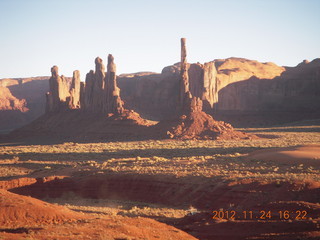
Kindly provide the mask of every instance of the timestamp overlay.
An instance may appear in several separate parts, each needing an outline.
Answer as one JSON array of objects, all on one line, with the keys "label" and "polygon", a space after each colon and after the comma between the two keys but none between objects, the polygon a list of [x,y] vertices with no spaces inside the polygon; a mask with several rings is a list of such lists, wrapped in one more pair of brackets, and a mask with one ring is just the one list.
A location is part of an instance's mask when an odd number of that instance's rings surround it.
[{"label": "timestamp overlay", "polygon": [[212,213],[212,219],[221,220],[276,220],[307,220],[308,218],[308,211],[304,210],[288,210],[285,209],[281,210],[258,210],[260,211],[254,210],[256,211],[248,210],[213,210]]}]

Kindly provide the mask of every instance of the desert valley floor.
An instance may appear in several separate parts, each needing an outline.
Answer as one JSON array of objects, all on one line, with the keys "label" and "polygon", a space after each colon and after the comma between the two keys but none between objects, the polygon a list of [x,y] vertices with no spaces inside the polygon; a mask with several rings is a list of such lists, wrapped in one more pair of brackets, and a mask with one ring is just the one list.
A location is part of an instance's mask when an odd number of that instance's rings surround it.
[{"label": "desert valley floor", "polygon": [[256,135],[260,138],[247,140],[160,140],[96,143],[81,143],[69,142],[47,145],[30,145],[15,143],[4,143],[0,145],[0,239],[112,239],[116,240],[151,239],[224,239],[228,240],[251,239],[320,239],[320,121],[305,121],[276,127],[238,129]]}]

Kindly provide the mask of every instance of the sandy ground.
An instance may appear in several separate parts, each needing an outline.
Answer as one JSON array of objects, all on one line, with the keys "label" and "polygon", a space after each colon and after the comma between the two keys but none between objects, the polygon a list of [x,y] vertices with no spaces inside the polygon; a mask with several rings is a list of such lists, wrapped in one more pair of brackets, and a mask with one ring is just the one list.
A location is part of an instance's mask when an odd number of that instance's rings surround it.
[{"label": "sandy ground", "polygon": [[247,131],[258,135],[260,139],[220,141],[177,141],[173,140],[99,143],[77,143],[69,142],[62,144],[0,146],[0,198],[0,239],[61,239],[220,239],[234,240],[247,239],[320,239],[320,127],[315,125],[305,126],[287,126],[274,128],[246,129]]}]

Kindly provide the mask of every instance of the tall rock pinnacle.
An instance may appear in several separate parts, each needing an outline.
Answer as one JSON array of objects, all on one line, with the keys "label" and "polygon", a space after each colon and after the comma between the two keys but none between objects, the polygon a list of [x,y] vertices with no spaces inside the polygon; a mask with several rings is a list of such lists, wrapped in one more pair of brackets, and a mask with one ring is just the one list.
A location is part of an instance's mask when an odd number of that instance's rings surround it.
[{"label": "tall rock pinnacle", "polygon": [[98,56],[95,60],[95,68],[96,70],[94,76],[93,89],[93,93],[92,98],[93,96],[92,107],[93,108],[92,110],[96,112],[102,112],[103,107],[104,93],[104,86],[105,72],[105,68],[103,62],[104,61],[100,58]]},{"label": "tall rock pinnacle", "polygon": [[90,72],[86,74],[85,82],[84,95],[84,99],[81,106],[83,108],[86,110],[92,110],[93,100],[93,91],[94,75],[94,71],[92,70],[90,70]]},{"label": "tall rock pinnacle", "polygon": [[187,59],[186,42],[186,38],[181,38],[181,70],[180,75],[181,77],[179,87],[179,104],[182,109],[184,107],[186,95],[190,93],[189,90],[189,85],[188,66]]},{"label": "tall rock pinnacle", "polygon": [[58,67],[54,65],[51,69],[51,73],[52,75],[49,80],[49,92],[46,94],[47,98],[47,102],[46,111],[48,112],[52,112],[57,111],[64,108],[67,104],[66,103],[67,99],[70,95],[68,87],[66,80],[63,76],[60,77],[58,73]]},{"label": "tall rock pinnacle", "polygon": [[105,80],[105,87],[106,97],[105,106],[104,108],[107,113],[119,114],[123,113],[124,109],[123,107],[123,103],[120,97],[120,90],[117,86],[116,77],[116,65],[114,62],[114,57],[110,54],[109,53],[108,58],[107,72]]},{"label": "tall rock pinnacle", "polygon": [[189,114],[190,112],[201,111],[202,111],[202,100],[199,98],[193,97],[190,91],[189,86],[189,74],[188,72],[189,66],[187,62],[186,40],[186,39],[187,38],[181,38],[181,67],[180,74],[179,95],[179,102],[178,106],[180,111],[184,114]]},{"label": "tall rock pinnacle", "polygon": [[76,109],[80,108],[80,72],[77,70],[76,69],[73,73],[73,75],[70,92],[70,97],[69,108],[72,109]]}]

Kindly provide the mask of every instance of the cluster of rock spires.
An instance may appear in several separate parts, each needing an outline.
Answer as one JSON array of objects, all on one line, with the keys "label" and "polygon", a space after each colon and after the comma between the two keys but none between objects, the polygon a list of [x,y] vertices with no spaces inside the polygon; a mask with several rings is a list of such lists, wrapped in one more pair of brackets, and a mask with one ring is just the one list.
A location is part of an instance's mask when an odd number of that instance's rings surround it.
[{"label": "cluster of rock spires", "polygon": [[80,74],[78,70],[74,71],[71,84],[70,85],[64,76],[59,76],[57,66],[53,66],[51,69],[52,76],[49,80],[49,92],[46,94],[47,98],[47,102],[46,113],[62,111],[68,109],[81,109],[87,111],[98,113],[122,114],[124,111],[123,103],[120,97],[120,90],[117,86],[116,77],[116,66],[114,62],[114,57],[109,53],[108,59],[107,72],[105,72],[105,68],[102,59],[98,57],[95,60],[95,71],[91,70],[86,76],[85,83],[80,82]]},{"label": "cluster of rock spires", "polygon": [[105,67],[101,58],[97,57],[95,60],[95,71],[91,70],[86,76],[85,83],[80,81],[80,72],[75,70],[71,81],[64,77],[59,75],[57,66],[53,66],[51,69],[52,76],[49,80],[49,87],[50,91],[46,94],[47,99],[46,114],[24,128],[13,133],[18,136],[24,132],[40,133],[45,137],[54,135],[61,139],[90,141],[113,140],[131,140],[168,138],[183,139],[230,139],[249,138],[249,135],[234,130],[231,125],[223,122],[216,121],[209,115],[202,111],[203,100],[207,100],[205,96],[197,96],[197,91],[192,91],[189,89],[190,83],[188,74],[190,65],[187,63],[186,38],[181,38],[181,59],[179,77],[179,85],[176,92],[177,100],[174,104],[177,114],[171,119],[165,119],[156,124],[154,122],[143,119],[138,113],[124,108],[124,103],[121,99],[120,94],[120,90],[117,85],[116,66],[112,55],[108,56],[107,72],[105,72]]}]

